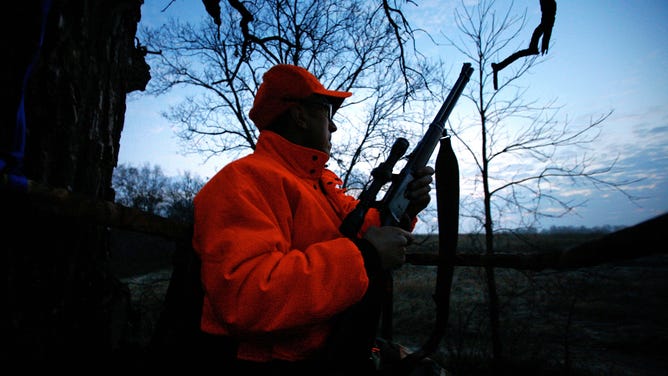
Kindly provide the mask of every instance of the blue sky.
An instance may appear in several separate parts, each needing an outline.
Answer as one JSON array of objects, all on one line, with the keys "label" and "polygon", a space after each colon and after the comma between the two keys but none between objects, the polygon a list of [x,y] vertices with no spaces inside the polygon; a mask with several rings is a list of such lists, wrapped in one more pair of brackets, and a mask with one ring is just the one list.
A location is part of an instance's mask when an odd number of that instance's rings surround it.
[{"label": "blue sky", "polygon": [[[529,90],[528,95],[545,100],[555,99],[563,108],[560,112],[564,122],[581,123],[612,110],[613,114],[606,122],[596,148],[590,152],[602,160],[621,156],[618,165],[624,176],[642,178],[642,182],[629,187],[629,193],[644,198],[633,203],[618,193],[607,190],[577,191],[588,200],[587,205],[565,218],[543,222],[544,226],[575,226],[632,225],[668,211],[668,41],[668,0],[557,0],[558,9],[548,54],[541,57],[542,62],[522,79]],[[170,105],[179,103],[182,94],[175,92],[156,98],[135,93],[128,97],[125,125],[122,136],[119,163],[136,165],[159,164],[169,176],[190,171],[204,178],[212,176],[225,162],[211,160],[207,163],[198,155],[183,155],[169,123],[159,115]],[[456,38],[453,14],[460,1],[418,1],[419,7],[406,5],[408,19],[437,37],[443,33]],[[201,1],[177,0],[164,14],[159,11],[168,4],[169,0],[144,0],[141,24],[160,25],[170,17],[207,17]],[[518,0],[513,4],[517,12],[527,11],[526,42],[540,19],[539,1]],[[442,55],[454,65],[453,71],[458,71],[463,58],[452,47],[438,46],[430,49],[429,53]],[[465,4],[476,4],[471,0],[465,0]],[[508,2],[498,0],[504,8]],[[503,80],[504,71],[500,72],[499,79]]]}]

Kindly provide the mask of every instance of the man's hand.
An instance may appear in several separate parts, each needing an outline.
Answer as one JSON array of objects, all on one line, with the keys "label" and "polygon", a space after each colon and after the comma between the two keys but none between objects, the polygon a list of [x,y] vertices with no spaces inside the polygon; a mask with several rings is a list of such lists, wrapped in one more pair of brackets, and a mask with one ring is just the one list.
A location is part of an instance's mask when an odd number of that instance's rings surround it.
[{"label": "man's hand", "polygon": [[417,214],[427,207],[431,199],[430,195],[431,185],[433,179],[433,175],[435,172],[433,168],[429,166],[424,166],[424,167],[415,172],[413,181],[408,185],[406,192],[406,197],[411,201],[406,210],[406,214],[411,218],[415,218]]},{"label": "man's hand", "polygon": [[404,264],[405,260],[406,247],[411,244],[414,238],[411,233],[399,227],[391,226],[383,226],[381,227],[371,226],[364,235],[364,238],[372,244],[377,251],[380,258],[381,268],[385,270],[395,269]]}]

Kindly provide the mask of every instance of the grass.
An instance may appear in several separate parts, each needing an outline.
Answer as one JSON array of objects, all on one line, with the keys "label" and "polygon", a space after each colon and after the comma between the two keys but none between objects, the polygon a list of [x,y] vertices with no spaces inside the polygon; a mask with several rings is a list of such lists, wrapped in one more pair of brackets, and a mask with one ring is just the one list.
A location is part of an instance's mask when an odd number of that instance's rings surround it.
[{"label": "grass", "polygon": [[[565,271],[526,272],[497,268],[495,272],[501,311],[500,324],[504,358],[502,368],[515,375],[666,375],[667,364],[665,349],[668,342],[668,256],[659,255],[625,262]],[[454,375],[490,375],[491,343],[487,310],[485,278],[481,268],[457,267],[454,274],[447,332],[436,355]],[[394,340],[413,349],[420,347],[433,324],[435,307],[431,298],[435,282],[435,268],[405,265],[395,273],[395,301]],[[513,243],[510,236],[495,243],[503,245],[498,252],[535,252],[564,249],[598,235],[532,235]],[[459,252],[472,251],[481,239],[477,237],[462,237]],[[424,240],[421,251],[433,251],[434,241]]]}]

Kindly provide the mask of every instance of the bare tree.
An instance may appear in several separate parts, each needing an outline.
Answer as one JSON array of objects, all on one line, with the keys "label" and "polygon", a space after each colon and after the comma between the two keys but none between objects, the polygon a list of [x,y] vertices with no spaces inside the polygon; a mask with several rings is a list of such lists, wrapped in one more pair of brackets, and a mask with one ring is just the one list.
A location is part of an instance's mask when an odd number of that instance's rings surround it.
[{"label": "bare tree", "polygon": [[160,166],[156,165],[152,167],[147,164],[137,167],[126,164],[120,164],[113,172],[112,186],[115,191],[115,202],[131,208],[135,208],[149,213],[169,218],[185,223],[193,223],[193,200],[196,194],[204,184],[204,180],[188,171],[177,177],[171,177],[165,176]]},{"label": "bare tree", "polygon": [[203,179],[198,176],[186,171],[179,178],[172,180],[167,189],[166,196],[169,206],[167,210],[167,217],[186,223],[191,223],[195,220],[193,211],[194,205],[193,201],[195,196],[205,183]]},{"label": "bare tree", "polygon": [[121,164],[113,171],[113,187],[116,192],[116,196],[115,201],[123,205],[139,209],[146,212],[163,216],[166,202],[165,196],[169,185],[169,178],[167,178],[157,164],[152,167],[147,164],[139,168]]},{"label": "bare tree", "polygon": [[[560,108],[552,100],[542,104],[536,99],[527,98],[521,80],[540,60],[535,56],[523,59],[512,72],[506,72],[503,84],[495,91],[491,89],[491,61],[514,46],[525,26],[526,14],[517,17],[511,5],[498,17],[495,0],[484,0],[471,7],[462,6],[455,13],[456,24],[464,37],[458,41],[446,37],[450,44],[471,60],[477,69],[472,79],[473,89],[463,94],[476,107],[477,119],[472,119],[468,126],[461,126],[450,130],[461,142],[474,162],[475,171],[472,184],[482,194],[468,196],[462,206],[462,215],[472,219],[485,234],[484,250],[488,254],[494,254],[494,232],[516,228],[531,228],[543,218],[566,215],[584,203],[566,199],[558,194],[559,188],[592,185],[598,188],[612,188],[631,198],[622,188],[630,181],[617,181],[611,173],[616,163],[600,163],[587,151],[596,142],[604,122],[613,111],[602,114],[586,124],[574,124],[558,118]],[[499,306],[493,267],[487,267],[486,272],[493,353],[495,360],[501,360],[502,348],[499,335]]]},{"label": "bare tree", "polygon": [[358,186],[366,180],[366,174],[355,174],[354,169],[358,163],[366,163],[367,171],[390,146],[400,120],[406,119],[413,107],[407,105],[408,99],[419,101],[428,90],[427,83],[433,68],[427,65],[409,42],[413,39],[412,31],[400,8],[390,7],[387,2],[334,1],[330,0],[302,1],[273,0],[269,1],[220,1],[221,28],[216,19],[207,18],[197,26],[172,20],[164,27],[142,30],[142,37],[151,51],[159,52],[148,56],[152,69],[152,79],[148,88],[149,93],[162,94],[177,86],[190,87],[194,93],[164,113],[165,117],[178,127],[178,135],[188,150],[201,154],[207,158],[224,156],[233,158],[254,148],[258,134],[247,115],[263,73],[274,64],[287,63],[299,65],[309,69],[329,88],[351,91],[355,94],[346,104],[360,111],[346,111],[346,118],[338,114],[337,123],[347,131],[334,134],[336,146],[333,155],[347,186]]}]

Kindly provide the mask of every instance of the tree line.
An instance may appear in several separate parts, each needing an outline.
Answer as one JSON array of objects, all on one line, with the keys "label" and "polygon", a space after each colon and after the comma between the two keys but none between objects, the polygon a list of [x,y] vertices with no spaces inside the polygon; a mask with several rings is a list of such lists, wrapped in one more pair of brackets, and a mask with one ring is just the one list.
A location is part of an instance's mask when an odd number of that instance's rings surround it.
[{"label": "tree line", "polygon": [[121,164],[113,171],[112,186],[115,192],[115,202],[122,205],[167,218],[183,222],[193,223],[193,199],[205,182],[202,178],[187,171],[177,176],[167,176],[159,165],[150,166],[147,162],[141,166],[133,166],[129,164]]},{"label": "tree line", "polygon": [[[135,166],[131,164],[121,164],[114,170],[112,186],[115,191],[115,202],[122,205],[138,209],[149,213],[176,220],[191,223],[193,219],[193,200],[195,196],[205,183],[204,179],[188,171],[176,176],[167,176],[161,166],[146,163],[140,166]],[[586,234],[593,233],[606,234],[621,230],[624,226],[603,225],[590,227],[584,226],[553,226],[546,228],[528,227],[511,230],[515,233],[528,234]]]}]

